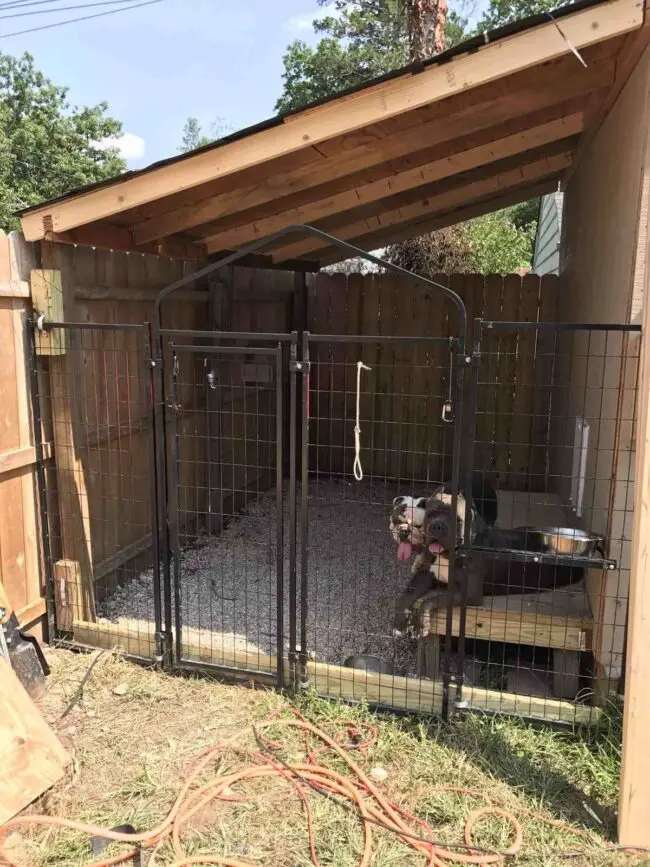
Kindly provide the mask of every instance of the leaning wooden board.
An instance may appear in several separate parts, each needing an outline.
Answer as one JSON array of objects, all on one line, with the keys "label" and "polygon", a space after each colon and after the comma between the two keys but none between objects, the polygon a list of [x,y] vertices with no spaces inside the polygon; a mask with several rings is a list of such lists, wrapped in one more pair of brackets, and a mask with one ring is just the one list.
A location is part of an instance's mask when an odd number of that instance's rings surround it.
[{"label": "leaning wooden board", "polygon": [[70,757],[43,718],[4,657],[0,657],[0,779],[0,827],[60,779],[70,761]]}]

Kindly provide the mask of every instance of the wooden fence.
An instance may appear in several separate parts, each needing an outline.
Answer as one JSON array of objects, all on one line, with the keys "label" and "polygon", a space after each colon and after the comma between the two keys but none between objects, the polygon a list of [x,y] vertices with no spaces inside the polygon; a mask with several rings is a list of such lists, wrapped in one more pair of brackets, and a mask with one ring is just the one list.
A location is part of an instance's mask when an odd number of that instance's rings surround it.
[{"label": "wooden fence", "polygon": [[[21,623],[26,626],[38,621],[45,612],[39,542],[40,535],[36,492],[35,450],[29,398],[29,374],[25,342],[26,318],[30,311],[30,288],[28,280],[33,262],[30,249],[16,233],[7,236],[0,232],[0,537],[0,576]],[[48,443],[46,454],[50,454]]]},{"label": "wooden fence", "polygon": [[[311,356],[311,468],[323,473],[349,474],[354,456],[355,367],[359,359],[372,369],[362,376],[361,416],[366,472],[373,475],[414,482],[435,482],[448,476],[451,453],[451,426],[441,421],[442,406],[449,396],[450,362],[449,342],[400,344],[382,341],[389,336],[450,338],[462,335],[455,306],[438,291],[422,287],[409,279],[386,274],[354,275],[318,274],[309,283],[309,330],[315,334],[349,335],[349,343],[314,344]],[[475,466],[492,474],[502,489],[543,488],[550,395],[546,350],[533,331],[524,336],[514,330],[489,333],[479,370]],[[554,321],[556,308],[556,277],[549,275],[506,276],[457,275],[434,278],[460,295],[467,309],[468,346],[472,346],[474,317],[500,321]],[[354,335],[378,335],[376,343],[354,343]],[[465,423],[463,433],[466,448],[471,432]]]}]

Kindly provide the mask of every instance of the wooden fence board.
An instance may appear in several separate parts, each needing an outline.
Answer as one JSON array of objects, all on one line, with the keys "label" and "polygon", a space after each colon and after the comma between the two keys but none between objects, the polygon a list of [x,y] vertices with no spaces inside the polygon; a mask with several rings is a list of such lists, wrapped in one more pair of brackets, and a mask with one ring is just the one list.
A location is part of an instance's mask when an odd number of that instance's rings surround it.
[{"label": "wooden fence board", "polygon": [[[385,343],[380,340],[376,344],[348,345],[343,379],[347,394],[341,411],[341,370],[331,351],[326,360],[324,345],[314,346],[313,357],[319,361],[312,370],[311,469],[338,475],[351,473],[351,461],[343,456],[353,443],[354,403],[351,385],[355,385],[357,357],[375,369],[361,381],[375,393],[362,395],[362,416],[373,410],[364,430],[365,469],[376,476],[399,479],[413,488],[442,480],[450,473],[453,427],[442,424],[441,411],[448,394],[450,360],[448,343],[410,345]],[[479,372],[476,467],[496,476],[502,488],[521,486],[529,476],[543,483],[546,454],[548,395],[538,396],[534,380],[537,338],[535,332],[496,330],[484,332],[484,351]],[[308,328],[313,333],[352,334],[357,321],[362,335],[460,337],[458,318],[454,306],[434,290],[393,274],[354,275],[354,283],[340,275],[321,274],[309,279],[315,294],[309,313]],[[546,312],[555,307],[555,277],[526,276],[437,275],[434,280],[457,291],[467,307],[469,347],[474,317],[497,321],[538,321],[543,298]],[[465,374],[465,412],[469,390],[469,373]],[[525,465],[529,452],[534,458],[534,466]],[[463,435],[464,448],[468,447],[466,431]]]}]

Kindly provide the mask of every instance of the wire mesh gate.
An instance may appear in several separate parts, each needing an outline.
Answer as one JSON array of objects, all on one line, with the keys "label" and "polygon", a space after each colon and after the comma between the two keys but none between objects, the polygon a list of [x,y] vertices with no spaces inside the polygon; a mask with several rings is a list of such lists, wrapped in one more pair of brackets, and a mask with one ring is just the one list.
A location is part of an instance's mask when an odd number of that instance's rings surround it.
[{"label": "wire mesh gate", "polygon": [[290,386],[288,402],[285,397],[288,375],[295,375],[296,335],[247,333],[162,331],[164,387],[155,435],[165,458],[159,461],[164,510],[169,512],[161,539],[160,559],[167,596],[164,633],[173,636],[173,658],[177,666],[209,669],[242,676],[274,674],[279,687],[285,684],[284,662],[295,635],[295,606],[285,588],[285,567],[295,586],[295,534],[285,530],[295,524],[295,494],[285,506],[284,466],[291,467],[286,488],[295,488],[295,422],[286,429],[286,419],[295,416],[295,384]]}]

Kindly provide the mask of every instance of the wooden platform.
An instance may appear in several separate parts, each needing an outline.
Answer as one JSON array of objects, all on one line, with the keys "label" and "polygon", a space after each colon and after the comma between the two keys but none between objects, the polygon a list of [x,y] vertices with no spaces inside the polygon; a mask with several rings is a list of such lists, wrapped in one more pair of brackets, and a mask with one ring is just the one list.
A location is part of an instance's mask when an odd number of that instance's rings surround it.
[{"label": "wooden platform", "polygon": [[[541,647],[580,651],[591,650],[593,623],[583,582],[568,588],[539,594],[508,597],[487,597],[481,607],[467,607],[466,636],[472,639],[488,640]],[[446,611],[440,610],[431,616],[428,634],[443,636],[446,631]],[[453,610],[452,635],[459,636],[460,608]]]}]

